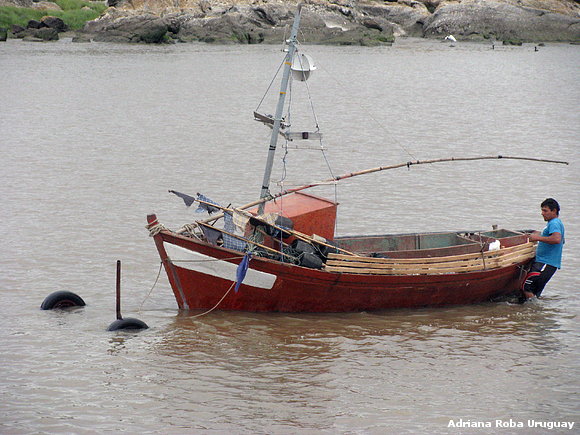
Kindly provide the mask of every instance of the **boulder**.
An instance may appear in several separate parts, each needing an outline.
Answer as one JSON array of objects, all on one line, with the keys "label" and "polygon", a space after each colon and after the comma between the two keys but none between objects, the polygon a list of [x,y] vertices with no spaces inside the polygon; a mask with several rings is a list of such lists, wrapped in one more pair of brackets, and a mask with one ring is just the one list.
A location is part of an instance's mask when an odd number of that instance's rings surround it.
[{"label": "boulder", "polygon": [[23,39],[29,41],[55,41],[59,40],[58,32],[54,29],[45,27],[38,29],[28,29],[23,36]]},{"label": "boulder", "polygon": [[26,31],[26,28],[19,25],[15,25],[15,24],[11,26],[11,31],[14,36],[19,37],[18,35],[21,33]]},{"label": "boulder", "polygon": [[34,20],[29,20],[29,21],[27,24],[27,28],[30,29],[39,29],[43,27],[47,27],[40,21]]},{"label": "boulder", "polygon": [[542,9],[521,6],[502,1],[488,0],[465,0],[459,3],[443,3],[425,23],[424,34],[428,37],[442,37],[451,33],[458,39],[479,39],[520,40],[525,42],[544,41],[569,41],[580,40],[580,18]]},{"label": "boulder", "polygon": [[[195,40],[216,43],[280,43],[288,32],[294,18],[295,5],[278,3],[255,6],[237,6],[226,11],[219,11],[215,8],[205,16],[182,21],[179,27],[178,36],[181,41]],[[303,9],[301,21],[301,33],[309,43],[315,43],[349,45],[375,45],[393,42],[393,24],[382,18],[373,19],[359,14],[352,13],[351,9],[334,5],[330,7],[313,5]]]},{"label": "boulder", "polygon": [[87,23],[84,28],[84,32],[90,35],[95,41],[104,42],[134,42],[157,43],[165,42],[167,39],[168,27],[165,20],[154,15],[148,14],[149,15],[124,16],[111,20],[97,20]]},{"label": "boulder", "polygon": [[418,37],[423,36],[423,28],[425,21],[432,15],[424,4],[418,2],[414,2],[410,5],[397,3],[384,5],[376,4],[362,4],[358,7],[362,14],[376,20],[380,19],[390,23],[397,36],[405,36]]},{"label": "boulder", "polygon": [[0,0],[0,6],[13,6],[20,7],[31,8],[33,4],[33,0]]},{"label": "boulder", "polygon": [[75,43],[88,43],[92,42],[92,38],[89,36],[91,35],[83,34],[82,33],[74,36],[73,35],[72,42]]},{"label": "boulder", "polygon": [[45,27],[47,28],[44,28],[38,29],[34,31],[34,36],[45,41],[54,41],[59,40],[58,31],[55,29]]},{"label": "boulder", "polygon": [[[580,41],[580,4],[572,0],[387,0],[383,2],[356,0],[306,0],[301,25],[301,40],[306,43],[353,44],[370,45],[378,43],[388,43],[396,36],[440,38],[453,33],[458,39],[486,39],[534,41]],[[172,38],[184,41],[200,41],[220,43],[279,43],[288,32],[299,0],[108,0],[109,10],[102,16],[85,26],[85,31],[92,32],[97,40],[117,40],[125,42],[159,42]],[[162,32],[165,25],[168,33]]]},{"label": "boulder", "polygon": [[47,27],[56,29],[59,32],[64,32],[68,30],[68,27],[61,18],[56,17],[52,16],[46,16],[41,19],[42,23]]}]

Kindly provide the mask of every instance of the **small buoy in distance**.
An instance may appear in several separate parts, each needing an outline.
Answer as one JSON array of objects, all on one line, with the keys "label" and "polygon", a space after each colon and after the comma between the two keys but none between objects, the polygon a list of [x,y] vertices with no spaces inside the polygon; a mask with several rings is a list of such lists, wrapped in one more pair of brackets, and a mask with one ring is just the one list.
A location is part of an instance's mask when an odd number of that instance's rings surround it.
[{"label": "small buoy in distance", "polygon": [[78,295],[72,292],[68,291],[56,291],[47,296],[42,303],[40,309],[45,310],[59,309],[79,306],[84,306],[86,305],[83,299]]},{"label": "small buoy in distance", "polygon": [[110,331],[114,331],[124,329],[140,330],[141,329],[148,329],[148,325],[142,321],[138,319],[134,318],[124,318],[118,319],[111,323],[107,330]]}]

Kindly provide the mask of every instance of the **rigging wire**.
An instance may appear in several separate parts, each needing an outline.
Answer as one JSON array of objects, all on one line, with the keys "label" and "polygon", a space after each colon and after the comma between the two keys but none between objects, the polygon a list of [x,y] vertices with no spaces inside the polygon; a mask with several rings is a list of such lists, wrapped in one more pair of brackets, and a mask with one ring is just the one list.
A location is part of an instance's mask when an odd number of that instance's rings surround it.
[{"label": "rigging wire", "polygon": [[[355,104],[367,114],[369,118],[395,142],[397,146],[398,146],[414,160],[419,160],[416,156],[395,137],[389,133],[389,131],[385,128],[383,124],[379,123],[378,121],[368,109],[359,103],[355,102]],[[337,79],[335,75],[331,74],[325,68],[321,67],[327,75],[339,85],[343,88],[348,88],[344,83]]]},{"label": "rigging wire", "polygon": [[264,100],[268,94],[275,80],[284,64],[285,58],[280,64],[278,68],[271,81],[258,105],[255,110],[258,111]]}]

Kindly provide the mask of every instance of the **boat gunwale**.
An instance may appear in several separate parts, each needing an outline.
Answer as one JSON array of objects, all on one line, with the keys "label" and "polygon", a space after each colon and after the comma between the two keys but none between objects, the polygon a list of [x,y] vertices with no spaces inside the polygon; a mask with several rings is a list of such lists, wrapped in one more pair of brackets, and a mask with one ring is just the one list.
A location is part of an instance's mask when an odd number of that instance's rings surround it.
[{"label": "boat gunwale", "polygon": [[[273,273],[282,278],[288,277],[297,282],[301,281],[301,275],[291,271],[297,267],[306,274],[308,280],[317,279],[327,282],[339,280],[344,283],[366,285],[374,285],[381,286],[391,281],[396,282],[402,279],[407,280],[411,283],[418,283],[427,282],[432,283],[465,280],[482,279],[489,275],[497,274],[514,267],[520,267],[529,262],[529,259],[527,260],[499,267],[481,270],[467,271],[459,273],[415,274],[365,274],[349,272],[338,272],[321,269],[310,268],[265,257],[253,256],[250,268],[269,273]],[[197,238],[188,237],[168,230],[163,230],[156,237],[160,236],[164,242],[176,245],[182,248],[207,255],[219,261],[224,261],[235,264],[239,264],[244,256],[244,253],[212,244]],[[175,243],[170,239],[174,239],[198,246],[203,249],[197,251],[179,243]],[[179,261],[168,260],[173,265],[179,268]],[[373,257],[360,257],[364,259]],[[221,254],[216,257],[216,253]]]}]

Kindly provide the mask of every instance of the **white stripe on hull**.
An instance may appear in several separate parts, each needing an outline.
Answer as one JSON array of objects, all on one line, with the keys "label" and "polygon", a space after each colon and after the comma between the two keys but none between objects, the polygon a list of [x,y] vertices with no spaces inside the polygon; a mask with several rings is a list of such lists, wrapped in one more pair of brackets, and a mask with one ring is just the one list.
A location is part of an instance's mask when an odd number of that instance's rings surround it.
[{"label": "white stripe on hull", "polygon": [[[170,260],[180,267],[186,269],[190,270],[235,282],[236,278],[237,265],[229,262],[218,260],[212,257],[165,242],[163,244]],[[276,276],[271,274],[255,270],[248,268],[243,284],[258,288],[271,289],[276,281]]]}]

